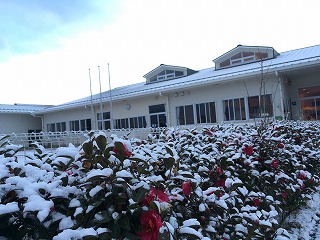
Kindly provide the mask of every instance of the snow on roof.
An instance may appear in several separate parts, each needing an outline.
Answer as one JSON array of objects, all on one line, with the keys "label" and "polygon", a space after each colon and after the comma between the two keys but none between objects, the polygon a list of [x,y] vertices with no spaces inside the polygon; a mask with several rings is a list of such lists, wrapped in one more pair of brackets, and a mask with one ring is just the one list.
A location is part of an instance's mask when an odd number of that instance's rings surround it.
[{"label": "snow on roof", "polygon": [[[191,75],[166,81],[151,83],[153,84],[147,84],[143,82],[116,88],[111,90],[112,100],[120,100],[153,94],[161,92],[171,92],[186,88],[210,84],[217,84],[256,74],[256,73],[261,71],[261,62],[254,62],[248,64],[235,66],[228,68],[216,70],[214,67],[201,70]],[[276,71],[280,72],[284,70],[297,68],[305,66],[310,66],[316,64],[320,64],[320,45],[313,46],[289,51],[281,53],[275,58],[263,61],[264,70],[269,72]],[[89,105],[91,104],[91,96],[63,104],[47,108],[41,109],[35,113],[39,113],[53,112],[59,110],[67,109]],[[102,92],[102,101],[105,102],[110,100],[110,91]],[[100,94],[96,94],[92,96],[93,104],[96,104],[100,102]]]},{"label": "snow on roof", "polygon": [[43,110],[48,107],[51,107],[48,105],[43,105],[25,104],[12,104],[14,105],[6,104],[0,104],[0,113],[26,113],[31,114],[36,111]]}]

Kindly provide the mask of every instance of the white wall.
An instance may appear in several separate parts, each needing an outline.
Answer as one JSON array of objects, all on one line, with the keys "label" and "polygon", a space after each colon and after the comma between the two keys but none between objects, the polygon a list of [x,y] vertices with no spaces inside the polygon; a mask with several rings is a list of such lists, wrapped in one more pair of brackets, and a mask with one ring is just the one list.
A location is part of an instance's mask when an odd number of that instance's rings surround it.
[{"label": "white wall", "polygon": [[41,122],[41,118],[39,117],[34,117],[30,115],[24,114],[1,113],[0,116],[0,134],[22,133],[27,133],[29,129],[30,130],[40,130],[42,129]]}]

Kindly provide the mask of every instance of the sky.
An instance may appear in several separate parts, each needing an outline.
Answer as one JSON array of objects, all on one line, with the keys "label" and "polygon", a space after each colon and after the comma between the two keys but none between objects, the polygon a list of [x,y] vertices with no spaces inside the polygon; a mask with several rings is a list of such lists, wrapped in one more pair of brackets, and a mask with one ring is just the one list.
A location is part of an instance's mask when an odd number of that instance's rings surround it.
[{"label": "sky", "polygon": [[44,104],[55,105],[90,96],[90,76],[92,93],[97,95],[100,91],[99,72],[102,92],[109,90],[109,72],[111,88],[142,82],[145,74],[162,64],[181,66],[197,70],[214,67],[212,60],[239,45],[270,46],[280,53],[286,51],[320,44],[319,15],[320,0],[185,0],[26,0],[0,0],[0,104]]}]

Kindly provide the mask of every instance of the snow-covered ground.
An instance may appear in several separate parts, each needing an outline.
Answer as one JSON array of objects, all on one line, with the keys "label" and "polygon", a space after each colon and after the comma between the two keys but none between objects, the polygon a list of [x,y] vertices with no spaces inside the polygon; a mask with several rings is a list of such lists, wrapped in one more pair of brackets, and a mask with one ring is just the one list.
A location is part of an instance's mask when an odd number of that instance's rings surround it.
[{"label": "snow-covered ground", "polygon": [[320,192],[314,194],[312,200],[309,201],[306,207],[304,207],[289,217],[287,227],[291,226],[293,228],[290,230],[288,230],[290,234],[290,240],[320,240]]}]

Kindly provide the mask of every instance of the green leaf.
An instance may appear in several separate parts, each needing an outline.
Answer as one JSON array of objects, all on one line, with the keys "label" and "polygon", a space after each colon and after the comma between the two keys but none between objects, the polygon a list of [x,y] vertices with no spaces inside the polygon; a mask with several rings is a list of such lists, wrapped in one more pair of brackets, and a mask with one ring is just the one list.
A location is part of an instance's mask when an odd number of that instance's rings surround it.
[{"label": "green leaf", "polygon": [[89,142],[85,142],[82,146],[82,147],[84,151],[87,155],[91,156],[93,151],[93,144],[90,140]]},{"label": "green leaf", "polygon": [[65,188],[68,184],[68,176],[64,176],[66,177],[61,178],[63,188],[64,186]]},{"label": "green leaf", "polygon": [[145,187],[140,187],[136,193],[134,194],[133,199],[134,201],[139,203],[140,202],[142,201],[150,190],[143,188]]},{"label": "green leaf", "polygon": [[88,235],[81,238],[84,240],[95,240],[99,238],[96,236],[90,235]]},{"label": "green leaf", "polygon": [[120,217],[117,222],[121,228],[128,230],[131,230],[130,222],[126,214],[121,214]]},{"label": "green leaf", "polygon": [[104,151],[106,147],[107,143],[107,140],[105,136],[104,135],[100,135],[95,138],[95,139],[98,146],[101,151]]},{"label": "green leaf", "polygon": [[108,214],[108,212],[106,209],[105,211],[101,211],[96,213],[95,216],[95,222],[101,223],[105,223],[110,221],[112,220]]},{"label": "green leaf", "polygon": [[172,158],[173,156],[173,152],[169,147],[165,146],[167,152]]},{"label": "green leaf", "polygon": [[167,169],[171,169],[173,166],[175,162],[175,159],[172,157],[168,157],[170,158],[165,158],[164,160],[165,166],[166,164]]}]

